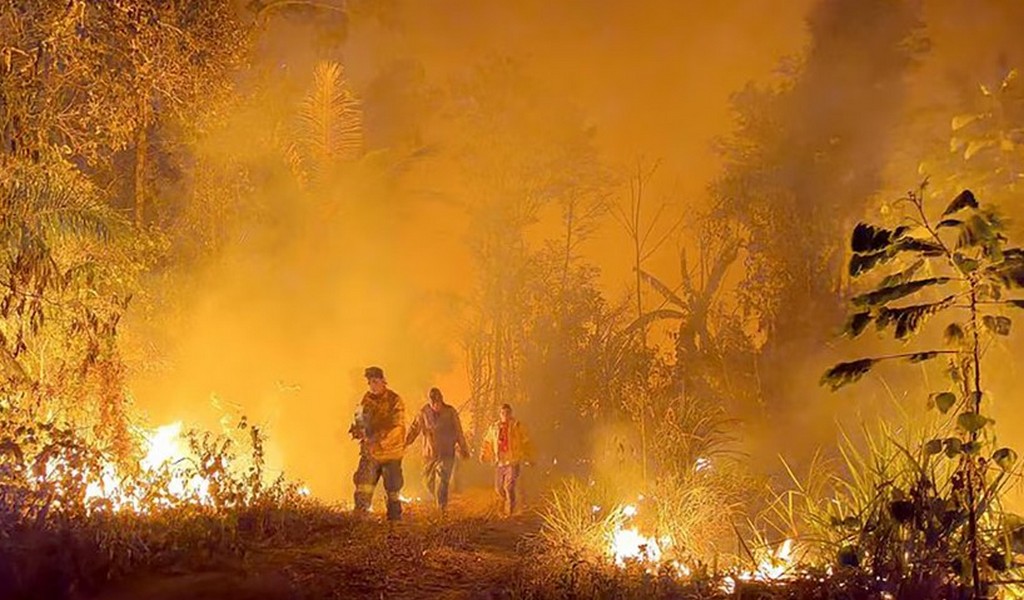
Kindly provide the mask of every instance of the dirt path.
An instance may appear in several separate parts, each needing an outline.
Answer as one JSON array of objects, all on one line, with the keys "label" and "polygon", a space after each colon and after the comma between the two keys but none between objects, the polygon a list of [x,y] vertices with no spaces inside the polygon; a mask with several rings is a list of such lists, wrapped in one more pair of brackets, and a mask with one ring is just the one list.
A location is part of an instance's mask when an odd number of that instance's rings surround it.
[{"label": "dirt path", "polygon": [[461,598],[508,598],[515,573],[524,556],[523,546],[540,527],[535,514],[501,520],[490,514],[469,514],[455,510],[444,518],[432,512],[418,512],[414,508],[403,522],[396,524],[381,522],[378,517],[359,519],[345,515],[318,529],[304,540],[265,545],[252,550],[248,555],[213,567],[182,572],[140,573],[107,589],[94,600],[175,599],[220,600],[283,600],[321,598],[370,598],[393,599],[416,598],[452,599]]}]

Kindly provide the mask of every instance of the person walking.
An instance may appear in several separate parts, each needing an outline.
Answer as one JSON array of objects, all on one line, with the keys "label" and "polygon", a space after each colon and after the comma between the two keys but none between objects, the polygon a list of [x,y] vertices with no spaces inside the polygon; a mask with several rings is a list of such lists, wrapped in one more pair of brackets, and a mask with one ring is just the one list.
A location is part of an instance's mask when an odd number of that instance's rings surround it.
[{"label": "person walking", "polygon": [[532,459],[532,447],[524,427],[521,422],[513,417],[511,407],[508,403],[501,405],[499,421],[492,424],[485,435],[481,450],[480,461],[495,464],[495,488],[502,501],[504,515],[509,516],[515,513],[517,506],[516,488],[522,463]]},{"label": "person walking", "polygon": [[454,407],[444,402],[443,394],[439,388],[433,387],[428,392],[428,403],[423,406],[412,423],[406,436],[405,445],[409,447],[421,434],[423,439],[422,448],[424,463],[423,477],[427,488],[441,510],[446,510],[449,497],[449,488],[455,462],[456,447],[464,460],[470,456],[458,413]]},{"label": "person walking", "polygon": [[367,380],[368,390],[361,399],[350,434],[360,442],[360,460],[352,479],[355,485],[354,500],[355,513],[365,513],[369,511],[377,483],[382,477],[387,497],[387,518],[392,521],[401,519],[402,509],[400,495],[404,482],[401,462],[404,454],[405,427],[404,404],[400,396],[388,388],[383,370],[379,367],[372,366],[365,369],[364,374]]}]

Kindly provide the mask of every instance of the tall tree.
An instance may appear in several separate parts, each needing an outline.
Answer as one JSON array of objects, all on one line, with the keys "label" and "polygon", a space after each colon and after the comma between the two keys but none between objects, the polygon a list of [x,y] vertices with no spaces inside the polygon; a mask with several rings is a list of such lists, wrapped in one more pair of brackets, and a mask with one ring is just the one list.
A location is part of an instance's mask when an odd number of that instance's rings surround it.
[{"label": "tall tree", "polygon": [[146,219],[153,128],[158,122],[173,119],[192,120],[203,105],[228,88],[230,70],[242,60],[248,29],[228,1],[139,3],[132,0],[116,0],[98,3],[75,0],[66,3],[9,1],[0,6],[0,30],[4,31],[0,51],[4,59],[0,74],[0,110],[5,152],[23,156],[36,156],[49,145],[96,165],[103,165],[119,150],[131,148],[134,156],[133,193],[134,222],[140,226]]},{"label": "tall tree", "polygon": [[565,262],[583,231],[581,218],[601,195],[592,183],[600,178],[593,141],[593,131],[586,127],[573,107],[548,92],[510,60],[486,61],[471,77],[455,84],[450,102],[460,108],[456,117],[445,124],[444,152],[455,161],[466,195],[462,198],[470,223],[469,239],[478,273],[473,295],[477,308],[470,330],[469,355],[472,363],[474,412],[481,427],[501,403],[523,400],[522,356],[530,315],[528,281],[533,252],[527,237],[527,229],[539,222],[543,209],[561,205],[567,236],[561,272],[569,277]]},{"label": "tall tree", "polygon": [[[762,355],[766,365],[776,365],[809,345],[819,347],[821,322],[831,322],[841,311],[841,296],[846,280],[841,267],[844,253],[835,242],[844,226],[863,212],[867,202],[881,186],[881,173],[891,141],[889,133],[899,115],[904,91],[904,76],[922,47],[916,3],[899,0],[820,0],[807,20],[811,41],[800,63],[788,66],[788,79],[774,89],[749,88],[736,97],[739,132],[722,146],[727,166],[712,188],[716,209],[736,221],[749,251],[743,288],[748,310],[758,318],[766,340]],[[784,377],[785,369],[763,368],[768,395],[777,395],[773,374]]]}]

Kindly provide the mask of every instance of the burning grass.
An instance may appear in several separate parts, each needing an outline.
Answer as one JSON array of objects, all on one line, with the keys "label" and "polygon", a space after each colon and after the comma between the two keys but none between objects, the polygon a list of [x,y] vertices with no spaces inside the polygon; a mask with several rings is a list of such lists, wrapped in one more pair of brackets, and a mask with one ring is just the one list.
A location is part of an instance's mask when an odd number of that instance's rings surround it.
[{"label": "burning grass", "polygon": [[[548,552],[562,557],[561,563],[574,574],[582,569],[588,573],[586,578],[611,582],[617,579],[616,569],[677,591],[694,587],[695,593],[705,593],[707,584],[724,593],[731,593],[740,585],[756,582],[765,585],[795,578],[797,569],[791,539],[747,554],[754,562],[745,564],[742,556],[722,551],[723,540],[736,535],[731,523],[737,515],[738,504],[733,501],[732,487],[725,484],[720,476],[703,467],[695,470],[683,481],[668,477],[652,486],[651,495],[615,500],[596,483],[570,479],[552,491],[542,512],[543,526],[540,537]],[[646,592],[661,593],[641,586]]]},{"label": "burning grass", "polygon": [[229,436],[182,431],[180,422],[136,433],[138,459],[117,462],[73,428],[52,423],[16,421],[17,415],[7,412],[0,429],[0,533],[0,588],[6,597],[63,597],[75,590],[88,590],[139,567],[191,560],[209,561],[214,557],[242,553],[249,542],[300,530],[297,514],[314,508],[302,488],[279,477],[265,482],[262,436],[259,430],[240,422],[238,430],[248,435],[247,454],[239,457]]}]

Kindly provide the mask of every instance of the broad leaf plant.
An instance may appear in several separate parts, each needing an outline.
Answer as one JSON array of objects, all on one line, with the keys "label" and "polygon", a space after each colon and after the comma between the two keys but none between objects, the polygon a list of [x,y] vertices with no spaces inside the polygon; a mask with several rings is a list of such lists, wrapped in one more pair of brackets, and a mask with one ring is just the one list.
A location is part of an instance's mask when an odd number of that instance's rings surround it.
[{"label": "broad leaf plant", "polygon": [[[1011,334],[1011,310],[1024,307],[1024,299],[1012,296],[1024,287],[1024,249],[1009,246],[1003,221],[993,209],[981,206],[971,190],[963,190],[936,219],[928,213],[925,201],[926,182],[901,201],[907,209],[903,222],[892,230],[859,222],[852,233],[849,275],[856,280],[871,280],[877,283],[851,299],[854,308],[843,331],[855,338],[872,326],[908,343],[929,319],[945,319],[942,343],[911,351],[871,357],[836,364],[825,373],[821,382],[835,390],[859,379],[881,362],[902,360],[912,363],[942,359],[948,361],[949,388],[930,393],[927,406],[948,416],[942,436],[924,441],[919,454],[926,460],[956,461],[947,485],[939,485],[927,469],[922,467],[914,487],[888,496],[885,518],[903,531],[901,539],[920,538],[920,548],[946,548],[953,557],[941,566],[939,554],[931,553],[928,567],[920,563],[917,568],[942,569],[974,597],[985,596],[992,573],[1009,568],[1007,538],[990,534],[999,524],[998,501],[1018,457],[1014,449],[994,447],[993,420],[987,415],[983,371],[985,349],[991,340]],[[853,544],[840,555],[841,561],[856,567],[858,548]]]}]

